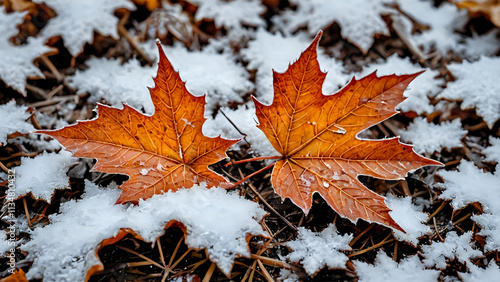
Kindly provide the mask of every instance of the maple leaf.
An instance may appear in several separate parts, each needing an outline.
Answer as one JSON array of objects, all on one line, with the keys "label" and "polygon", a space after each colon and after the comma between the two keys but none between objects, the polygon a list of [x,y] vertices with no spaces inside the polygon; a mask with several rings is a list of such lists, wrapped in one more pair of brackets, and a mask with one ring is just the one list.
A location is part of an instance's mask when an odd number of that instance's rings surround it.
[{"label": "maple leaf", "polygon": [[97,108],[99,115],[95,120],[81,121],[74,125],[53,131],[36,131],[54,137],[68,150],[78,157],[94,158],[98,160],[93,169],[101,172],[127,174],[130,178],[120,187],[123,191],[116,203],[133,202],[167,191],[175,191],[183,187],[188,188],[205,181],[208,187],[218,186],[223,187],[233,186],[226,179],[208,168],[208,166],[226,157],[225,150],[240,140],[227,140],[220,137],[210,138],[203,135],[202,126],[206,120],[204,116],[205,96],[194,96],[188,92],[183,82],[166,57],[159,43],[157,43],[160,55],[158,74],[154,79],[155,87],[149,90],[156,112],[150,116],[144,115],[126,104],[120,109],[98,104]]},{"label": "maple leaf", "polygon": [[383,197],[371,191],[356,178],[360,174],[385,179],[401,179],[410,171],[426,165],[441,165],[439,162],[421,157],[412,150],[412,146],[400,143],[398,137],[381,140],[362,140],[355,137],[358,133],[396,114],[395,106],[404,100],[403,92],[411,81],[421,73],[398,76],[394,75],[378,77],[373,73],[359,80],[354,79],[336,94],[327,96],[322,94],[322,86],[326,74],[321,71],[317,59],[316,47],[323,32],[319,32],[313,42],[289,68],[285,73],[274,73],[274,102],[268,106],[253,98],[259,123],[259,127],[282,157],[275,165],[272,174],[272,184],[275,190],[283,199],[288,197],[307,214],[312,204],[312,194],[317,191],[335,211],[353,221],[361,218],[369,222],[376,222],[403,231],[401,227],[391,218]]}]

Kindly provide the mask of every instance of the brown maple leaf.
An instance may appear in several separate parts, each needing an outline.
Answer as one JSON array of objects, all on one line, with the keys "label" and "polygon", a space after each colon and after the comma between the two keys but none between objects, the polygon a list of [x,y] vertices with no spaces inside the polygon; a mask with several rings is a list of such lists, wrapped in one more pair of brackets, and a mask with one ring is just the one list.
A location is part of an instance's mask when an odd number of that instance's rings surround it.
[{"label": "brown maple leaf", "polygon": [[358,180],[358,175],[365,175],[385,179],[401,179],[410,171],[428,165],[442,165],[439,162],[419,156],[412,150],[412,146],[400,143],[398,138],[379,140],[362,140],[355,137],[359,132],[385,120],[396,114],[395,107],[405,99],[403,92],[411,81],[421,73],[400,76],[394,75],[379,77],[374,73],[359,80],[354,79],[340,91],[332,95],[322,95],[322,87],[326,74],[320,70],[317,58],[316,47],[322,34],[321,31],[296,62],[290,65],[285,73],[274,73],[274,102],[268,107],[254,98],[259,127],[282,157],[275,165],[272,174],[272,184],[275,190],[282,198],[289,198],[307,214],[312,204],[313,193],[318,192],[335,211],[354,222],[359,218],[372,222],[376,222],[403,231],[399,225],[391,218],[383,197],[371,191]]},{"label": "brown maple leaf", "polygon": [[123,191],[116,203],[136,202],[140,199],[145,199],[165,191],[174,191],[183,187],[189,188],[204,181],[209,186],[232,187],[230,183],[220,175],[209,169],[208,165],[215,163],[226,157],[225,150],[240,140],[227,140],[220,137],[210,138],[203,135],[202,126],[205,121],[204,115],[205,95],[197,97],[188,92],[183,82],[166,57],[159,43],[157,43],[160,55],[158,74],[154,79],[155,87],[149,90],[156,112],[151,116],[145,115],[126,105],[120,109],[98,104],[98,118],[88,121],[81,121],[74,125],[52,131],[36,131],[52,136],[77,157],[96,158],[97,162],[92,170],[110,173],[127,174],[130,178],[120,187]]}]

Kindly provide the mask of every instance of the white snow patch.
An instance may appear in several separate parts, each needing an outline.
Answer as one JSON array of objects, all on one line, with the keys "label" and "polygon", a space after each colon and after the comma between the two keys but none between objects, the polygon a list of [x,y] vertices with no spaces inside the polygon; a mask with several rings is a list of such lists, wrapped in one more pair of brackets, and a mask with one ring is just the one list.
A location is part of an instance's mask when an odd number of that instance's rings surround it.
[{"label": "white snow patch", "polygon": [[[476,234],[486,237],[486,243],[484,247],[485,252],[491,252],[500,250],[500,214],[494,214],[484,213],[479,215],[474,215],[470,218],[474,221],[481,227],[481,231]],[[498,204],[498,198],[497,201]]]},{"label": "white snow patch", "polygon": [[453,100],[462,100],[461,109],[476,108],[477,112],[491,128],[496,121],[500,118],[500,85],[497,78],[500,77],[500,57],[495,57],[491,58],[483,56],[477,61],[472,63],[465,61],[461,63],[452,63],[447,67],[456,78],[456,80],[447,84],[447,88],[437,97]]},{"label": "white snow patch", "polygon": [[[241,50],[242,57],[248,62],[247,68],[253,70],[257,70],[256,79],[256,95],[261,102],[269,104],[273,101],[273,76],[272,71],[283,73],[293,61],[298,59],[301,53],[311,44],[311,40],[307,35],[300,33],[292,37],[285,37],[279,33],[275,34],[271,34],[264,29],[259,29],[256,33],[254,40],[250,41],[247,48]],[[319,47],[318,52],[318,60],[322,70],[327,70],[327,75],[323,87],[323,92],[331,94],[347,83],[350,76],[344,73],[344,69],[341,62],[329,57]]]},{"label": "white snow patch", "polygon": [[468,20],[468,12],[464,9],[460,10],[453,4],[446,2],[441,3],[439,7],[435,8],[432,2],[428,1],[409,1],[399,0],[399,6],[403,11],[419,23],[429,26],[429,29],[422,31],[422,33],[413,35],[413,39],[417,44],[421,46],[426,53],[430,52],[433,47],[444,55],[449,51],[459,49],[459,43],[461,36],[454,31],[463,28]]},{"label": "white snow patch", "polygon": [[282,282],[295,282],[300,281],[300,277],[298,275],[287,269],[282,268],[280,271],[280,275],[281,276],[277,277],[277,281]]},{"label": "white snow patch", "polygon": [[[227,108],[220,108],[226,115],[238,128],[242,133],[246,134],[246,140],[249,142],[254,153],[260,156],[277,156],[279,154],[272,145],[261,130],[257,126],[257,118],[255,115],[255,109],[253,103],[251,102],[240,106],[235,110]],[[226,118],[219,112],[214,119],[210,118],[204,123],[203,130],[204,135],[211,137],[213,137],[221,135],[223,138],[230,139],[242,138],[242,136]],[[245,143],[245,141],[243,140],[234,146]]]},{"label": "white snow patch", "polygon": [[500,208],[498,204],[500,200],[500,173],[486,173],[476,167],[473,162],[463,161],[459,164],[458,171],[441,171],[437,173],[443,178],[444,182],[436,185],[438,187],[447,189],[439,196],[443,199],[451,199],[453,208],[458,209],[463,207],[471,203],[478,202],[482,204],[485,213],[478,215],[474,215],[470,218],[483,228],[478,234],[486,237],[485,251],[489,251],[500,250]]},{"label": "white snow patch", "polygon": [[298,237],[293,241],[287,242],[287,246],[293,251],[285,257],[292,262],[300,262],[308,274],[312,275],[326,266],[330,268],[344,268],[349,258],[341,251],[351,250],[349,243],[352,239],[352,235],[340,235],[337,231],[336,226],[332,224],[322,231],[316,233],[302,227],[298,227]]},{"label": "white snow patch", "polygon": [[34,0],[33,2],[40,4],[44,3],[58,14],[49,21],[45,27],[40,32],[39,36],[45,40],[59,35],[63,38],[65,46],[73,56],[77,56],[83,49],[85,43],[93,43],[94,31],[96,31],[102,35],[109,35],[118,39],[117,27],[118,23],[118,18],[113,15],[114,11],[120,8],[124,8],[132,11],[136,9],[135,5],[132,2],[124,0],[105,0],[99,1],[77,0]]},{"label": "white snow patch", "polygon": [[12,247],[9,243],[10,242],[8,239],[8,233],[3,230],[0,230],[0,256],[3,257],[5,253],[9,252]]},{"label": "white snow patch", "polygon": [[[409,88],[404,92],[404,96],[408,98],[396,107],[404,112],[413,111],[418,114],[431,113],[434,111],[433,106],[431,105],[428,97],[434,97],[442,90],[440,86],[444,84],[444,79],[434,79],[440,73],[436,70],[426,69],[424,73],[421,74],[412,81]],[[387,75],[396,74],[398,75],[415,73],[423,70],[424,69],[417,64],[413,64],[408,58],[400,58],[397,54],[393,54],[385,61],[381,61],[376,64],[372,64],[364,68],[358,77],[363,77],[371,73],[376,70],[378,75]]]},{"label": "white snow patch", "polygon": [[[173,46],[163,46],[163,49],[168,59],[175,69],[179,70],[180,77],[186,84],[186,88],[194,95],[199,96],[206,93],[206,116],[211,115],[217,104],[224,107],[228,102],[242,103],[244,99],[240,98],[254,89],[254,85],[249,81],[250,75],[242,65],[235,63],[235,57],[231,52],[227,51],[219,53],[214,46],[210,45],[206,46],[200,51],[196,50],[190,51],[184,45],[176,44]],[[154,41],[149,41],[141,45],[152,58],[158,58],[158,50]]]},{"label": "white snow patch", "polygon": [[241,29],[243,24],[257,27],[258,26],[265,26],[265,21],[260,15],[266,11],[266,8],[260,0],[240,0],[236,1],[218,0],[191,0],[189,1],[198,6],[195,16],[195,20],[209,19],[213,19],[217,28],[225,27],[229,29]]},{"label": "white snow patch", "polygon": [[58,153],[45,153],[32,158],[25,157],[21,158],[21,165],[14,169],[16,176],[15,180],[16,188],[16,195],[19,197],[23,196],[31,192],[34,198],[43,200],[50,203],[52,196],[56,189],[69,189],[69,178],[67,174],[69,167],[77,162],[77,158],[72,157],[72,153],[63,150]]},{"label": "white snow patch", "polygon": [[33,61],[40,56],[54,50],[44,45],[44,40],[37,38],[27,38],[27,44],[16,46],[10,42],[10,38],[16,35],[19,31],[17,25],[22,23],[27,12],[21,12],[5,13],[5,7],[0,7],[0,78],[7,85],[26,96],[26,92],[25,87],[27,78],[44,78],[42,72],[37,67],[33,65]]},{"label": "white snow patch", "polygon": [[221,188],[208,189],[204,186],[196,186],[173,193],[169,192],[139,202],[139,206],[114,205],[121,192],[119,188],[100,189],[90,182],[86,182],[86,192],[82,200],[72,200],[61,205],[60,214],[50,216],[50,224],[32,231],[32,240],[20,248],[30,253],[27,258],[34,262],[27,274],[28,279],[42,278],[46,281],[82,281],[90,267],[99,263],[95,253],[97,246],[105,239],[115,236],[121,228],[129,228],[135,231],[145,240],[151,242],[163,234],[166,223],[174,219],[181,222],[187,227],[186,244],[193,248],[206,248],[210,259],[215,262],[224,273],[230,273],[235,256],[250,256],[246,236],[251,235],[266,235],[258,222],[267,214],[255,203],[244,199]]},{"label": "white snow patch", "polygon": [[350,42],[359,47],[362,52],[366,53],[372,45],[376,34],[380,34],[389,35],[389,30],[381,15],[386,14],[390,14],[393,10],[384,4],[393,1],[385,0],[357,0],[345,1],[313,0],[307,1],[291,0],[290,2],[298,7],[295,11],[288,10],[277,16],[273,20],[276,25],[282,30],[292,33],[302,27],[307,26],[309,33],[312,35],[316,34],[320,29],[324,29],[330,26],[333,22],[337,22],[341,28],[341,35]]},{"label": "white snow patch", "polygon": [[458,272],[459,276],[462,280],[464,282],[490,281],[497,281],[500,276],[500,267],[496,264],[493,258],[485,269],[479,267],[473,264],[469,265],[470,273],[464,273]]},{"label": "white snow patch", "polygon": [[495,138],[490,136],[489,142],[492,145],[482,150],[482,153],[486,155],[485,160],[486,161],[490,161],[500,163],[500,138]]},{"label": "white snow patch", "polygon": [[148,88],[154,86],[153,79],[157,71],[157,67],[142,67],[137,59],[132,59],[122,65],[119,60],[115,59],[97,58],[91,58],[85,62],[89,68],[82,71],[78,71],[72,76],[67,78],[67,81],[70,86],[78,89],[77,94],[88,92],[91,94],[89,100],[90,102],[95,103],[104,100],[110,105],[116,107],[121,108],[123,102],[139,110],[143,108],[147,114],[153,114],[154,108]]},{"label": "white snow patch", "polygon": [[444,148],[450,149],[460,147],[462,147],[461,139],[467,134],[467,131],[463,129],[460,119],[458,118],[450,122],[446,121],[440,124],[428,123],[426,119],[421,117],[416,117],[406,130],[400,130],[399,133],[404,141],[412,143],[414,146],[414,150],[418,153],[426,153],[433,154],[435,151],[440,152]]},{"label": "white snow patch", "polygon": [[446,236],[445,242],[434,242],[430,245],[422,245],[422,254],[424,258],[423,262],[425,266],[430,267],[436,266],[437,269],[445,269],[447,264],[446,262],[446,258],[451,259],[457,259],[462,263],[467,263],[471,259],[483,256],[483,252],[473,249],[474,245],[472,242],[472,231],[467,232],[460,236],[459,237],[455,231],[449,231]]},{"label": "white snow patch", "polygon": [[483,35],[474,34],[470,37],[466,38],[464,44],[459,46],[462,51],[468,59],[479,59],[482,55],[487,56],[493,56],[499,51],[500,47],[500,41],[498,38],[499,33],[500,33],[498,29],[494,29]]},{"label": "white snow patch", "polygon": [[440,274],[440,270],[432,270],[426,269],[417,256],[413,256],[403,259],[398,263],[387,256],[381,249],[377,254],[374,266],[360,261],[353,261],[360,282],[389,282],[412,281],[436,281]]},{"label": "white snow patch", "polygon": [[423,207],[412,204],[412,197],[407,197],[399,198],[391,194],[388,194],[385,200],[389,208],[393,210],[389,215],[400,225],[402,229],[406,231],[406,234],[398,230],[393,229],[393,234],[397,240],[408,242],[416,246],[418,243],[418,238],[430,233],[431,232],[430,228],[425,224],[428,217],[427,213],[422,212]]},{"label": "white snow patch", "polygon": [[0,106],[0,145],[6,143],[8,135],[16,132],[27,133],[35,129],[30,123],[24,121],[29,118],[31,114],[28,112],[26,112],[28,108],[27,106],[18,106],[15,101],[11,101],[6,104]]},{"label": "white snow patch", "polygon": [[479,202],[483,205],[484,211],[495,214],[500,216],[500,205],[497,204],[500,202],[500,174],[498,171],[494,174],[490,173],[486,173],[476,167],[473,162],[465,161],[463,159],[458,167],[458,171],[439,171],[438,174],[443,178],[444,182],[436,184],[437,187],[445,189],[439,198],[443,199],[452,200],[451,204],[454,209],[459,209],[471,203]]}]

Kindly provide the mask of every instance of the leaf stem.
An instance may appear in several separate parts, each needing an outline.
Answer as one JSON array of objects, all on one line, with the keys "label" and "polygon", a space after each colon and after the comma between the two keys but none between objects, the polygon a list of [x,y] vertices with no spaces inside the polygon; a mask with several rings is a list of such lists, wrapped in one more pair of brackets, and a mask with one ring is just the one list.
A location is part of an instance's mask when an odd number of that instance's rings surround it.
[{"label": "leaf stem", "polygon": [[236,161],[231,161],[231,162],[226,164],[225,166],[233,165],[238,164],[254,161],[269,159],[280,159],[283,157],[281,156],[271,156],[269,157],[258,157],[247,159]]},{"label": "leaf stem", "polygon": [[233,187],[229,188],[230,189],[234,188],[235,187],[243,182],[249,178],[261,172],[270,168],[276,164],[274,163],[271,164],[249,175],[245,177],[239,181],[235,183],[234,183]]}]

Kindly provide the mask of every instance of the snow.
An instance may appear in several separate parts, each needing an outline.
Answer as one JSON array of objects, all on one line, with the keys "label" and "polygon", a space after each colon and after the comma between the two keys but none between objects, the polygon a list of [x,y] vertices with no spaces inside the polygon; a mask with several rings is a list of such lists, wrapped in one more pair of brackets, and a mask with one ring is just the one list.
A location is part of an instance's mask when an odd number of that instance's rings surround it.
[{"label": "snow", "polygon": [[283,269],[280,270],[280,275],[281,276],[277,277],[277,281],[284,282],[293,282],[300,281],[300,279],[298,275],[289,270],[283,268]]},{"label": "snow", "polygon": [[[257,70],[256,79],[256,95],[259,101],[269,104],[273,101],[273,77],[272,70],[281,73],[285,72],[290,63],[298,59],[300,55],[310,44],[311,40],[304,33],[291,37],[286,37],[278,33],[272,34],[263,29],[260,29],[256,32],[255,39],[249,42],[248,47],[241,50],[241,54],[244,60],[248,62],[247,68],[251,70]],[[331,94],[347,83],[351,77],[345,73],[341,62],[329,57],[319,47],[318,52],[318,59],[321,69],[328,71],[323,88],[323,92]]]},{"label": "snow", "polygon": [[[255,114],[255,108],[252,101],[243,105],[238,106],[238,108],[234,110],[227,108],[221,108],[221,110],[238,128],[242,133],[246,134],[245,140],[251,145],[251,149],[253,153],[259,156],[277,156],[279,154],[266,137],[264,133],[257,127],[257,118]],[[215,118],[208,118],[203,127],[203,132],[205,136],[213,137],[221,135],[224,139],[232,139],[243,138],[243,137],[226,118],[220,111]],[[242,144],[247,143],[243,140],[233,146],[236,150]]]},{"label": "snow", "polygon": [[77,94],[81,94],[86,92],[90,93],[89,101],[95,103],[104,100],[110,105],[116,107],[121,108],[123,102],[139,110],[144,109],[146,113],[153,114],[154,108],[148,88],[154,86],[153,78],[157,72],[157,66],[153,67],[141,66],[140,62],[136,59],[132,59],[122,65],[118,59],[92,58],[85,62],[89,69],[78,71],[72,76],[67,78],[67,81],[70,86],[77,89]]},{"label": "snow", "polygon": [[459,49],[459,43],[461,36],[454,32],[463,28],[467,22],[468,18],[467,11],[464,9],[460,10],[453,4],[446,2],[442,2],[440,6],[436,8],[431,1],[409,1],[399,0],[398,3],[402,11],[421,24],[427,25],[429,29],[424,31],[420,34],[415,34],[412,39],[423,48],[424,52],[428,53],[434,48],[439,51],[444,55],[450,50]]},{"label": "snow", "polygon": [[500,118],[500,84],[497,82],[500,75],[500,58],[496,57],[492,58],[482,56],[479,60],[471,63],[467,61],[460,63],[452,63],[447,67],[456,78],[456,80],[447,84],[447,88],[437,97],[453,100],[462,100],[461,109],[476,108],[476,112],[481,116],[491,129],[496,121]]},{"label": "snow", "polygon": [[485,160],[486,161],[488,161],[500,163],[500,138],[498,138],[490,137],[489,141],[491,145],[492,146],[486,147],[488,148],[483,149],[482,153],[486,155]]},{"label": "snow", "polygon": [[381,15],[391,13],[393,10],[384,5],[385,3],[392,2],[387,0],[358,0],[344,1],[316,0],[306,1],[292,0],[289,2],[297,6],[296,11],[288,10],[282,13],[282,15],[275,17],[274,22],[281,29],[290,33],[294,32],[303,26],[307,26],[309,33],[312,35],[316,34],[320,29],[324,29],[330,26],[333,22],[337,22],[341,29],[341,36],[360,48],[359,49],[365,54],[373,44],[375,35],[379,34],[390,35],[389,30]]},{"label": "snow", "polygon": [[500,275],[500,267],[496,264],[493,258],[485,269],[484,269],[472,264],[469,267],[470,273],[466,273],[458,272],[459,275],[463,282],[489,281],[496,281]]},{"label": "snow", "polygon": [[500,47],[500,41],[498,37],[499,33],[499,29],[492,29],[492,30],[483,35],[472,34],[472,37],[466,38],[464,44],[459,46],[462,51],[468,59],[472,59],[477,60],[482,56],[480,55],[489,56],[493,56],[499,51]]},{"label": "snow", "polygon": [[462,263],[467,263],[471,259],[483,256],[482,252],[473,248],[474,244],[472,241],[472,231],[466,232],[459,237],[455,231],[451,231],[446,234],[446,238],[444,242],[434,242],[430,245],[421,245],[423,258],[424,256],[423,264],[427,267],[432,267],[434,266],[438,269],[445,269],[447,264],[445,259],[449,259],[451,260],[456,259]]},{"label": "snow", "polygon": [[30,123],[24,121],[32,115],[27,111],[28,107],[26,106],[17,106],[14,100],[0,106],[0,145],[5,144],[7,140],[9,135],[16,132],[27,133],[35,129]]},{"label": "snow", "polygon": [[399,133],[404,141],[412,143],[414,146],[414,150],[418,153],[427,153],[432,154],[437,151],[440,152],[444,148],[450,149],[459,147],[463,147],[461,140],[467,133],[467,131],[463,129],[459,118],[451,121],[445,121],[439,124],[428,123],[425,118],[416,117],[406,130],[400,130]]},{"label": "snow", "polygon": [[8,233],[3,230],[0,230],[0,254],[3,258],[4,256],[4,254],[8,252],[11,248],[11,247],[9,244],[8,237]]},{"label": "snow", "polygon": [[67,174],[69,167],[76,163],[78,159],[73,157],[71,153],[63,150],[58,153],[45,153],[32,158],[25,157],[21,158],[21,165],[15,168],[16,178],[16,196],[21,197],[30,193],[31,193],[34,198],[43,200],[50,203],[52,196],[56,189],[69,189],[69,178]]},{"label": "snow", "polygon": [[439,171],[438,174],[443,178],[444,183],[435,184],[438,188],[446,188],[438,198],[450,200],[454,209],[459,209],[471,203],[479,202],[483,205],[484,211],[495,214],[500,216],[500,207],[498,203],[500,200],[500,174],[498,171],[494,174],[490,173],[486,173],[476,167],[473,162],[462,160],[458,167],[458,171]]},{"label": "snow", "polygon": [[85,43],[93,43],[94,30],[103,35],[109,35],[115,38],[119,37],[117,31],[118,19],[113,15],[114,11],[120,8],[124,8],[132,11],[136,9],[134,4],[130,1],[122,0],[105,0],[99,1],[77,0],[34,0],[35,3],[44,3],[52,9],[57,14],[54,18],[50,19],[48,23],[41,31],[39,36],[45,40],[60,35],[63,39],[65,47],[68,49],[71,55],[76,56],[82,51]]},{"label": "snow", "polygon": [[[431,105],[428,97],[434,97],[442,90],[441,87],[445,82],[441,79],[434,78],[440,74],[437,70],[426,69],[424,73],[420,74],[415,80],[411,82],[410,87],[404,92],[404,96],[408,98],[396,107],[404,112],[414,111],[418,114],[428,113],[429,114],[434,111],[433,106]],[[404,58],[400,58],[397,54],[393,54],[384,61],[364,67],[362,72],[357,77],[361,78],[377,70],[377,75],[408,74],[415,73],[423,70],[424,69],[417,64],[413,64],[408,57]]]},{"label": "snow", "polygon": [[40,56],[53,50],[43,44],[43,40],[36,38],[28,38],[26,44],[17,46],[13,45],[10,41],[11,37],[15,36],[18,32],[17,26],[23,22],[27,12],[14,12],[9,14],[5,13],[5,7],[0,7],[0,78],[7,85],[26,96],[26,92],[25,87],[27,78],[43,78],[44,76],[40,70],[33,65],[33,61]]},{"label": "snow", "polygon": [[438,276],[440,275],[440,271],[426,269],[417,256],[413,256],[403,259],[398,263],[384,253],[381,249],[377,254],[374,265],[359,261],[354,261],[354,265],[360,282],[389,282],[412,281],[437,281]]},{"label": "snow", "polygon": [[219,28],[224,27],[228,29],[234,28],[237,29],[241,28],[243,24],[257,27],[258,26],[265,26],[265,21],[259,16],[267,10],[260,0],[239,0],[235,1],[215,0],[190,0],[188,1],[198,6],[195,16],[195,20],[198,21],[205,19],[213,19],[216,27]]},{"label": "snow", "polygon": [[484,248],[485,252],[492,252],[500,250],[500,215],[498,214],[483,213],[479,215],[474,215],[470,218],[475,222],[481,227],[481,231],[476,234],[485,237],[486,242]]},{"label": "snow", "polygon": [[342,251],[352,250],[348,243],[352,240],[352,235],[340,235],[337,231],[335,225],[331,224],[321,232],[314,232],[302,227],[298,227],[298,235],[295,240],[287,242],[287,245],[292,251],[285,257],[292,262],[300,262],[308,274],[312,275],[326,266],[330,268],[345,268],[348,258]]},{"label": "snow", "polygon": [[486,237],[485,251],[491,251],[500,250],[500,208],[498,204],[500,200],[500,174],[498,170],[493,174],[484,172],[475,167],[474,163],[467,161],[462,161],[459,166],[457,171],[439,171],[438,174],[443,178],[444,182],[436,185],[438,187],[447,189],[438,197],[445,199],[451,199],[451,204],[454,209],[459,209],[471,203],[478,202],[482,204],[484,213],[480,215],[474,215],[470,218],[481,226],[482,230],[478,234]]},{"label": "snow", "polygon": [[[244,67],[239,64],[235,64],[235,56],[230,52],[226,51],[220,52],[212,45],[205,46],[201,51],[195,50],[189,51],[184,45],[176,44],[173,46],[163,46],[163,50],[174,68],[178,70],[181,78],[186,84],[186,88],[194,95],[199,96],[206,93],[206,116],[210,115],[217,105],[224,106],[229,102],[235,102],[242,103],[243,99],[241,97],[253,90],[254,86],[249,80],[250,75]],[[158,58],[158,50],[153,40],[141,45],[151,58]]]},{"label": "snow", "polygon": [[46,281],[82,281],[88,269],[99,262],[95,252],[102,240],[115,236],[121,228],[129,228],[135,231],[146,241],[153,242],[164,233],[164,226],[173,219],[182,222],[187,228],[186,243],[191,248],[206,248],[209,258],[216,263],[225,274],[230,273],[235,256],[251,256],[245,238],[249,235],[266,235],[258,222],[267,214],[255,203],[244,199],[233,193],[228,193],[222,188],[208,189],[204,186],[195,186],[189,189],[180,190],[175,193],[168,192],[140,202],[138,206],[114,205],[122,190],[111,187],[102,189],[87,181],[85,194],[81,200],[71,200],[61,205],[59,214],[50,215],[51,224],[35,229],[32,233],[32,240],[21,247],[29,253],[27,259],[33,260],[33,264],[27,274],[28,279],[42,278]]},{"label": "snow", "polygon": [[393,210],[389,214],[406,232],[406,234],[398,230],[393,230],[394,237],[398,240],[408,242],[416,246],[418,243],[418,238],[430,233],[431,229],[427,226],[426,222],[428,217],[427,213],[422,212],[423,206],[419,206],[412,204],[412,197],[407,197],[399,198],[391,194],[388,194],[385,200],[389,208]]}]

